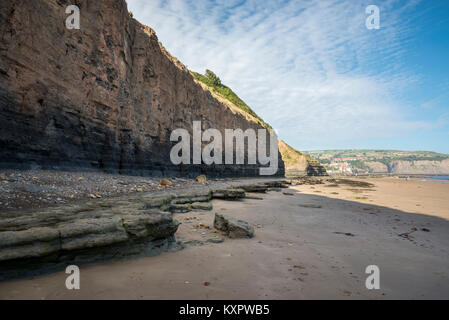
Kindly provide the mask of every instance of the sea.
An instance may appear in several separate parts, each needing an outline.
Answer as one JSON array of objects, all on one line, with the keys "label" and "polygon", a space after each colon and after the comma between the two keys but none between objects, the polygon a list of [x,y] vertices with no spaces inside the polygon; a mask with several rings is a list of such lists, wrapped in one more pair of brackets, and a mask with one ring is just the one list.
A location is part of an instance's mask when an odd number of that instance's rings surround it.
[{"label": "sea", "polygon": [[418,180],[429,180],[448,181],[449,183],[449,176],[425,176],[421,177],[414,177],[411,179]]}]

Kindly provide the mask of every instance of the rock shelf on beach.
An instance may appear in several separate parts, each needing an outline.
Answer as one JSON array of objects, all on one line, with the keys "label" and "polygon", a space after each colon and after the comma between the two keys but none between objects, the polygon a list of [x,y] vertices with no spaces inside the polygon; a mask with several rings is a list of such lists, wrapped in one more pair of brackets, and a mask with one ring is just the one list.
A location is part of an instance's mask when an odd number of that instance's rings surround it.
[{"label": "rock shelf on beach", "polygon": [[214,198],[226,200],[237,200],[245,198],[246,194],[241,185],[253,185],[256,190],[268,189],[275,186],[285,186],[286,180],[267,180],[250,184],[246,180],[229,182],[195,188],[136,194],[131,196],[103,199],[94,199],[81,204],[68,205],[43,209],[4,213],[0,223],[0,279],[3,278],[2,272],[22,264],[27,265],[56,264],[61,262],[90,260],[99,258],[122,256],[139,253],[152,253],[153,249],[164,248],[176,243],[174,236],[179,224],[173,217],[173,212],[186,212],[192,210],[212,210],[212,205],[209,201]]}]

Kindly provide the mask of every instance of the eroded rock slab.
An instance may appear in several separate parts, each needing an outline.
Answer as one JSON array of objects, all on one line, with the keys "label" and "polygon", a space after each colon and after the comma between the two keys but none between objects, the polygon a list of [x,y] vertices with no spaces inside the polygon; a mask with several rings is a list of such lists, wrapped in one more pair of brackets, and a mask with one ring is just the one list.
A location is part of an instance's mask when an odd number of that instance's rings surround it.
[{"label": "eroded rock slab", "polygon": [[247,192],[264,193],[266,192],[269,187],[265,184],[255,184],[251,185],[247,185],[239,186],[238,188],[242,189]]},{"label": "eroded rock slab", "polygon": [[230,238],[252,238],[254,235],[254,229],[248,222],[241,220],[223,214],[215,213],[214,226],[217,230],[225,231]]},{"label": "eroded rock slab", "polygon": [[[212,205],[209,201],[213,198],[225,200],[234,200],[246,197],[245,191],[238,186],[243,185],[254,185],[244,181],[237,181],[190,189],[173,190],[156,193],[144,193],[124,197],[105,199],[93,199],[81,204],[68,205],[37,210],[19,211],[4,213],[0,222],[0,279],[6,279],[4,270],[15,271],[20,266],[27,269],[32,266],[38,268],[42,265],[49,265],[65,263],[72,261],[81,262],[144,253],[150,255],[171,243],[176,243],[174,236],[179,224],[173,217],[173,208],[186,208],[190,210],[212,210]],[[226,232],[230,238],[252,237],[255,231],[247,222],[217,214],[215,220],[216,228]],[[282,180],[271,184],[279,185],[284,184]],[[257,189],[261,182],[256,182],[253,187]]]},{"label": "eroded rock slab", "polygon": [[146,209],[145,196],[140,199],[132,198],[125,199],[92,200],[82,205],[74,205],[35,211],[8,213],[0,224],[0,279],[6,279],[19,275],[27,275],[28,271],[32,272],[59,265],[64,262],[73,261],[80,262],[131,255],[142,253],[152,254],[152,247],[156,250],[174,241],[174,235],[178,227],[179,223],[173,219],[171,213],[162,211],[157,208]]},{"label": "eroded rock slab", "polygon": [[46,227],[37,227],[19,231],[8,231],[0,233],[0,261],[10,260],[20,258],[32,258],[50,254],[61,250],[60,235],[58,230]]},{"label": "eroded rock slab", "polygon": [[288,188],[288,185],[291,184],[289,181],[281,180],[282,181],[277,181],[265,182],[265,186],[266,185],[270,188]]},{"label": "eroded rock slab", "polygon": [[245,191],[242,189],[237,188],[233,189],[228,189],[218,190],[213,192],[213,198],[220,199],[235,200],[245,198]]},{"label": "eroded rock slab", "polygon": [[191,204],[192,209],[194,210],[211,211],[213,209],[213,205],[209,202],[203,203],[205,202],[195,202]]}]

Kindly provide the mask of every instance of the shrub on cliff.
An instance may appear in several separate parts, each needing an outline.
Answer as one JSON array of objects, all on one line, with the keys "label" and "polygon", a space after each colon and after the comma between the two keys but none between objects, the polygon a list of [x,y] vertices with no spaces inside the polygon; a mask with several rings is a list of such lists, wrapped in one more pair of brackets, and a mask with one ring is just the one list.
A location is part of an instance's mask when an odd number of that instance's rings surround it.
[{"label": "shrub on cliff", "polygon": [[236,106],[254,117],[260,121],[266,128],[271,128],[271,126],[263,121],[246,103],[242,100],[228,87],[221,83],[221,79],[213,72],[207,68],[204,75],[200,74],[201,73],[192,72],[195,78],[214,90],[217,94],[231,102]]},{"label": "shrub on cliff", "polygon": [[205,76],[210,84],[210,85],[215,86],[222,86],[221,79],[214,73],[211,70],[207,69],[206,68]]}]

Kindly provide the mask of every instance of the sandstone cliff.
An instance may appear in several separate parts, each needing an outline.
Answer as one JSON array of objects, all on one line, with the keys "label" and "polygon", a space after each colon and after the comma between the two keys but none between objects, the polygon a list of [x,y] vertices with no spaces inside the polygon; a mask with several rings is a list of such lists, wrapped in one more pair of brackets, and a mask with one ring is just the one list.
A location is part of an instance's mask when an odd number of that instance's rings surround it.
[{"label": "sandstone cliff", "polygon": [[[229,107],[194,80],[190,71],[161,46],[154,31],[130,17],[125,0],[97,1],[80,0],[75,2],[81,11],[81,30],[70,30],[65,27],[65,7],[71,3],[65,0],[19,0],[0,2],[0,166],[32,168],[91,168],[117,172],[156,175],[194,175],[202,172],[211,175],[259,175],[256,165],[224,166],[172,166],[168,155],[171,149],[170,134],[174,128],[184,128],[191,132],[193,121],[202,120],[203,129],[216,128],[223,132],[225,128],[262,128],[251,117]],[[278,175],[285,174],[280,156]]]},{"label": "sandstone cliff", "polygon": [[333,170],[337,170],[345,168],[350,168],[352,173],[365,174],[372,173],[387,174],[404,174],[445,175],[449,174],[449,155],[447,154],[430,151],[412,151],[390,150],[351,149],[350,149],[346,150],[321,150],[305,152],[307,154],[315,158]]},{"label": "sandstone cliff", "polygon": [[305,175],[314,176],[322,176],[327,175],[325,168],[316,160],[309,156],[303,154],[297,150],[285,143],[284,141],[280,140],[279,143],[279,149],[283,160],[285,165],[285,169],[286,175],[291,176]]},{"label": "sandstone cliff", "polygon": [[442,175],[449,174],[449,159],[437,161],[435,160],[420,160],[414,161],[398,160],[394,160],[386,164],[378,162],[366,162],[367,167],[368,166],[371,173],[378,173],[401,174],[419,174],[438,175]]},{"label": "sandstone cliff", "polygon": [[393,161],[390,163],[388,172],[395,174],[423,174],[436,175],[449,174],[449,159],[446,160],[438,161],[421,160],[417,161]]}]

